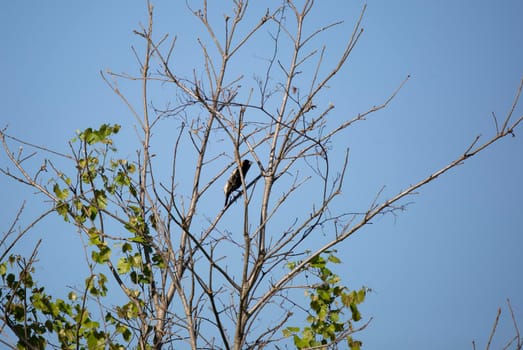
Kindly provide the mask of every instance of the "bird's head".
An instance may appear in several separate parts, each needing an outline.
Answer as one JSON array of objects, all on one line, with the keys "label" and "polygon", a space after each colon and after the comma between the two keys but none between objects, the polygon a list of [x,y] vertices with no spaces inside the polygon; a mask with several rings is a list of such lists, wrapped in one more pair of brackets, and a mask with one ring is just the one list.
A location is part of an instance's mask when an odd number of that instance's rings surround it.
[{"label": "bird's head", "polygon": [[243,173],[246,173],[250,167],[252,163],[250,160],[246,159],[244,159],[243,161],[242,159],[241,166]]}]

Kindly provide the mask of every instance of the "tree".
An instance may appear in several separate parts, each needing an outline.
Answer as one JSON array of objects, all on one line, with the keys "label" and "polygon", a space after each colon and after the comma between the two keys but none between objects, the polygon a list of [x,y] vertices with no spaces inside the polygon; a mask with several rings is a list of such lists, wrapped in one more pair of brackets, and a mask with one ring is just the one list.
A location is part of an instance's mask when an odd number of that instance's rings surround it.
[{"label": "tree", "polygon": [[[11,244],[4,250],[0,272],[3,277],[2,308],[4,327],[10,328],[20,346],[41,348],[47,344],[62,347],[150,348],[175,347],[239,349],[272,346],[291,336],[297,348],[334,347],[343,341],[356,350],[361,344],[352,334],[366,325],[355,325],[361,317],[357,306],[364,301],[366,287],[354,291],[343,285],[327,264],[338,263],[335,247],[380,215],[404,209],[406,199],[418,189],[508,135],[512,135],[522,119],[512,115],[519,98],[521,84],[511,110],[501,122],[495,117],[496,133],[482,144],[478,136],[463,153],[439,170],[387,199],[378,193],[371,206],[360,213],[336,212],[331,204],[342,196],[349,155],[348,146],[343,159],[333,159],[330,144],[343,137],[348,129],[389,104],[408,78],[382,103],[351,118],[334,118],[334,104],[320,105],[316,102],[345,63],[360,37],[362,12],[337,59],[331,61],[320,41],[337,23],[305,31],[305,19],[312,15],[314,1],[299,2],[288,1],[264,13],[249,27],[248,1],[235,1],[231,13],[218,23],[206,3],[191,11],[208,31],[210,42],[199,41],[203,65],[189,74],[179,71],[172,61],[177,55],[175,39],[154,34],[153,7],[148,3],[149,23],[134,33],[143,40],[143,53],[137,54],[140,76],[105,72],[102,77],[128,107],[136,122],[140,140],[135,159],[124,159],[117,152],[119,125],[106,124],[80,131],[71,142],[69,154],[58,153],[14,138],[3,131],[0,138],[15,170],[3,169],[4,174],[33,188],[53,203],[45,215],[56,212],[86,238],[88,274],[83,290],[71,290],[67,300],[53,298],[33,280],[36,251],[28,259],[11,254]],[[262,73],[248,79],[248,72],[235,72],[233,65],[256,39],[271,43]],[[214,200],[230,174],[247,159],[253,162],[250,171],[240,176],[241,185],[225,206]],[[167,119],[177,121],[178,128],[171,145],[154,145],[154,132],[161,129]],[[13,153],[12,141],[43,151],[42,167],[35,170],[25,165],[32,154]],[[131,80],[140,85],[142,96],[140,108],[119,89],[118,81]],[[168,87],[177,101],[158,108],[151,96],[157,86]],[[123,294],[115,308],[106,302],[109,292]],[[14,238],[14,224],[4,239],[14,244],[27,230],[23,230]],[[172,149],[170,174],[164,174],[162,165]],[[288,215],[295,203],[301,203],[299,212]],[[310,325],[295,327],[304,318]],[[309,297],[302,301],[303,290]]]}]

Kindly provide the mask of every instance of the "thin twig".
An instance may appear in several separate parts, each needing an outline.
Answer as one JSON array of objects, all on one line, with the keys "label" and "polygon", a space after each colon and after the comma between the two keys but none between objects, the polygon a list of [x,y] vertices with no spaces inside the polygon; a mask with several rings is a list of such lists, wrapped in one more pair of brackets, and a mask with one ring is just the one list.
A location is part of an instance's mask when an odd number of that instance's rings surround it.
[{"label": "thin twig", "polygon": [[492,329],[486,346],[486,350],[489,350],[490,348],[491,342],[495,333],[499,320],[501,313],[501,308],[498,308],[498,310]]}]

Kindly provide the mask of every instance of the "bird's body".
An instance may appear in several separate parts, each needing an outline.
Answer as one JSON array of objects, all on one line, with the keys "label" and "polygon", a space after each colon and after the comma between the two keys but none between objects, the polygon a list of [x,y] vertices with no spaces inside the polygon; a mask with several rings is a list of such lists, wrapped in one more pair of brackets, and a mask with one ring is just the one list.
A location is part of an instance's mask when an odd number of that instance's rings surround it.
[{"label": "bird's body", "polygon": [[[225,206],[227,206],[228,200],[231,193],[236,190],[239,189],[242,184],[241,176],[245,179],[246,174],[250,167],[252,162],[244,159],[241,163],[241,167],[237,167],[231,174],[224,187],[225,199]],[[241,175],[239,174],[241,169]]]}]

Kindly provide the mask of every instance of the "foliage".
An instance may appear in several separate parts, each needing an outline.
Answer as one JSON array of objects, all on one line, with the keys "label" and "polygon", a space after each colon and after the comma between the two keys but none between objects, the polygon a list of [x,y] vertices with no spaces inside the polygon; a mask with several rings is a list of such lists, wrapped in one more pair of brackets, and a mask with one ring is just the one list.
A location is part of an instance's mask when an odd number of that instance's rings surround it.
[{"label": "foliage", "polygon": [[[33,261],[11,253],[2,263],[0,271],[4,283],[0,299],[6,322],[19,339],[18,348],[45,348],[48,342],[47,333],[54,333],[60,348],[67,349],[83,348],[88,349],[98,349],[106,346],[111,349],[121,349],[128,348],[117,341],[117,335],[127,344],[131,339],[131,332],[128,326],[107,311],[102,324],[94,320],[90,310],[93,306],[89,299],[100,302],[108,293],[107,278],[103,273],[93,273],[86,278],[84,289],[80,298],[75,290],[68,293],[68,300],[56,299],[46,293],[44,287],[39,287],[33,279],[34,268]],[[107,207],[107,199],[131,191],[129,177],[134,171],[134,167],[121,160],[113,161],[107,166],[105,162],[109,152],[115,151],[110,137],[118,132],[119,126],[102,125],[98,130],[87,129],[71,142],[79,142],[77,157],[77,175],[81,180],[78,186],[74,186],[71,178],[60,172],[52,188],[56,198],[55,211],[67,222],[72,222],[86,230],[89,237],[89,244],[92,248],[91,255],[92,263],[110,265],[111,249],[96,225],[99,212]],[[133,253],[133,249],[129,243],[124,243],[121,249],[125,256],[119,259],[119,273],[123,276],[130,273],[136,283],[149,283],[143,272],[150,274]],[[127,320],[137,317],[133,303],[116,308],[121,319]],[[136,235],[138,224],[125,224],[129,231]],[[134,292],[135,302],[139,303],[138,292]],[[129,221],[139,221],[133,214]],[[141,235],[138,240],[143,246],[144,241]],[[103,147],[94,148],[90,147],[99,144]]]},{"label": "foliage", "polygon": [[[321,282],[310,287],[306,293],[310,300],[310,308],[309,315],[306,320],[310,324],[300,331],[300,327],[288,327],[283,330],[285,337],[293,335],[294,343],[298,349],[320,348],[339,343],[341,339],[345,338],[350,349],[359,350],[362,344],[361,342],[352,338],[352,334],[355,330],[353,323],[362,320],[358,307],[365,299],[368,289],[364,287],[358,290],[352,290],[340,284],[340,278],[327,267],[328,262],[338,264],[342,262],[333,253],[328,251],[324,255],[315,257],[306,265],[305,270],[314,274]],[[350,315],[347,320],[343,320],[345,312]],[[292,269],[296,264],[292,263],[288,265]]]},{"label": "foliage", "polygon": [[103,348],[119,350],[128,348],[117,340],[128,343],[131,337],[131,330],[108,312],[102,326],[99,321],[94,320],[88,306],[88,298],[99,298],[105,296],[107,290],[105,284],[107,280],[103,274],[93,275],[86,279],[84,291],[80,298],[77,293],[73,291],[69,292],[67,300],[56,299],[46,293],[44,287],[39,287],[33,279],[34,269],[31,262],[19,256],[10,255],[6,262],[2,263],[0,273],[3,284],[0,293],[1,308],[4,314],[4,319],[18,339],[17,349],[43,349],[50,345],[54,346],[52,339],[49,335],[53,333],[60,349],[98,349]]}]

